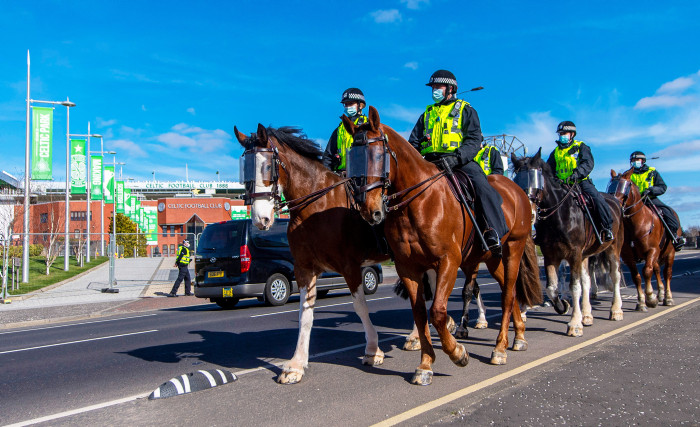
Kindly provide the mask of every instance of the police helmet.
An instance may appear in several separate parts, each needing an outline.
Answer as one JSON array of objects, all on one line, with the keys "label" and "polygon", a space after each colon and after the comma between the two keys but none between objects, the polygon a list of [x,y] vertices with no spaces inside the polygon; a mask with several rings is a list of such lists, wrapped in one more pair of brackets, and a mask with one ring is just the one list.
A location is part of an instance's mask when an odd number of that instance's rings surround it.
[{"label": "police helmet", "polygon": [[454,87],[454,91],[457,92],[457,82],[456,78],[453,73],[447,70],[438,70],[432,74],[426,86],[431,86],[435,84],[442,84],[450,86],[450,85]]},{"label": "police helmet", "polygon": [[344,104],[352,102],[362,103],[362,104],[366,105],[365,98],[363,93],[360,89],[356,88],[348,88],[343,92],[342,97],[340,103]]},{"label": "police helmet", "polygon": [[561,121],[557,127],[557,133],[559,134],[567,132],[573,132],[574,136],[576,135],[576,128],[575,124],[571,121]]},{"label": "police helmet", "polygon": [[184,240],[183,240],[182,244],[186,246],[189,246],[190,245],[190,241],[186,239]]},{"label": "police helmet", "polygon": [[630,156],[630,162],[634,162],[633,161],[638,159],[642,160],[642,164],[645,164],[646,160],[646,156],[643,152],[639,151],[634,151]]}]

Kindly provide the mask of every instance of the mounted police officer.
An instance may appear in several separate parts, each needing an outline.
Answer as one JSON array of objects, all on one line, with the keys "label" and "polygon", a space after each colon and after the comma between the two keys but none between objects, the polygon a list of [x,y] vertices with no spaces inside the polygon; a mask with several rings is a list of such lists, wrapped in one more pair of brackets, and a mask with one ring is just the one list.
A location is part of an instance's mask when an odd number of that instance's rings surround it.
[{"label": "mounted police officer", "polygon": [[499,193],[488,183],[484,171],[474,159],[480,151],[483,138],[477,112],[469,103],[456,97],[457,83],[455,76],[448,70],[437,70],[430,78],[426,86],[431,86],[434,103],[427,106],[425,112],[421,115],[411,133],[409,141],[428,161],[435,162],[438,167],[445,167],[445,163],[451,169],[457,168],[463,171],[470,177],[475,189],[475,202],[477,222],[483,233],[485,242],[494,255],[499,255],[501,251],[501,239],[508,231],[501,207],[503,202]]},{"label": "mounted police officer", "polygon": [[550,155],[547,162],[557,178],[564,183],[571,185],[578,183],[582,191],[589,195],[595,205],[595,209],[601,229],[600,237],[603,242],[613,240],[612,226],[613,220],[608,205],[593,184],[589,176],[594,166],[594,160],[590,149],[584,142],[573,139],[577,134],[575,124],[570,121],[562,121],[557,128],[558,139],[556,140],[557,146]]},{"label": "mounted police officer", "polygon": [[[347,151],[353,142],[353,138],[344,127],[341,121],[339,126],[333,131],[323,155],[322,162],[328,168],[336,172],[343,172],[346,168],[346,157]],[[344,105],[344,114],[350,118],[357,125],[361,125],[367,121],[367,117],[363,115],[362,110],[366,104],[363,92],[357,88],[349,88],[344,91],[340,102]]]},{"label": "mounted police officer", "polygon": [[480,166],[486,175],[495,174],[504,175],[504,169],[501,157],[500,152],[495,146],[487,145],[482,141],[481,148],[474,159]]},{"label": "mounted police officer", "polygon": [[175,261],[175,267],[177,267],[179,271],[178,276],[168,296],[171,297],[177,297],[177,291],[184,278],[185,284],[185,295],[189,296],[193,295],[191,291],[191,280],[188,266],[191,261],[191,257],[190,244],[189,240],[183,240],[182,244],[178,247],[177,257]]},{"label": "mounted police officer", "polygon": [[[680,227],[675,211],[657,198],[666,192],[667,187],[658,171],[653,167],[649,167],[646,163],[646,157],[644,153],[640,151],[634,151],[630,156],[630,165],[633,169],[633,173],[631,177],[632,182],[637,185],[642,196],[647,198],[644,203],[655,205],[663,215],[663,219],[666,223],[671,231],[675,233]],[[678,252],[683,246],[685,241],[682,237],[672,234],[671,236],[674,242],[674,247]]]}]

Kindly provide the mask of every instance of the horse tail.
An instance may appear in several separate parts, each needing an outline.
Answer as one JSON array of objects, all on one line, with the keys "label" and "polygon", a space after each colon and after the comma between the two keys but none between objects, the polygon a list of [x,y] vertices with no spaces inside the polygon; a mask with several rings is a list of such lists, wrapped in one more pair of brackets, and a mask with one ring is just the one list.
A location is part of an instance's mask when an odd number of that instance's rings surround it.
[{"label": "horse tail", "polygon": [[541,304],[543,301],[543,294],[539,274],[539,267],[535,245],[532,236],[528,235],[524,252],[520,262],[519,272],[516,281],[516,299],[521,305],[532,306]]},{"label": "horse tail", "polygon": [[[409,295],[408,291],[403,281],[399,278],[394,286],[394,293],[403,299],[408,299]],[[424,287],[424,296],[426,301],[432,300],[433,296],[432,290],[429,281],[427,274],[424,274],[422,279]]]},{"label": "horse tail", "polygon": [[617,268],[620,276],[620,287],[626,287],[626,284],[620,263],[615,267],[611,261],[610,257],[604,252],[602,252],[597,254],[593,255],[588,258],[588,267],[591,284],[604,284],[605,288],[610,291],[614,291],[614,285],[610,279],[610,273],[613,268]]}]

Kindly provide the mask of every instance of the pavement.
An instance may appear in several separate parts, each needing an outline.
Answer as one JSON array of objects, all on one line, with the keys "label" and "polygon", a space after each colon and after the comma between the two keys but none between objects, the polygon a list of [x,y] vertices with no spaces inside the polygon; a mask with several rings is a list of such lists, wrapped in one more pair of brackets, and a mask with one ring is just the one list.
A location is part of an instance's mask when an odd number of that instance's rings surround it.
[{"label": "pavement", "polygon": [[[10,303],[0,304],[0,329],[7,329],[61,321],[71,321],[129,312],[136,312],[205,304],[210,304],[209,300],[190,296],[184,296],[184,283],[180,286],[178,298],[167,298],[179,270],[173,267],[175,256],[161,258],[129,258],[116,260],[115,269],[116,288],[119,293],[103,293],[101,289],[109,287],[109,263],[96,267],[57,286],[53,286],[24,295],[9,298]],[[384,266],[385,283],[389,283],[385,277],[397,276],[393,266]],[[194,278],[194,269],[190,268],[190,274]]]}]

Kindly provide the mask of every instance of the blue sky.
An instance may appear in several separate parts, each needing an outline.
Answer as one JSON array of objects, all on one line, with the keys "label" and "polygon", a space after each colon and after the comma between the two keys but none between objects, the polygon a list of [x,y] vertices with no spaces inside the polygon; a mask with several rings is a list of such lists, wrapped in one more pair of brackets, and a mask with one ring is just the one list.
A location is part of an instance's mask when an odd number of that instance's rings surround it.
[{"label": "blue sky", "polygon": [[[649,162],[660,170],[670,189],[662,199],[679,211],[684,226],[700,225],[700,184],[696,178],[700,160],[700,24],[699,1],[595,1],[519,2],[416,0],[338,2],[320,1],[147,1],[3,1],[0,6],[0,26],[4,29],[0,45],[0,169],[21,174],[24,167],[26,51],[32,51],[32,99],[62,100],[67,96],[78,105],[71,110],[71,133],[86,133],[89,120],[93,131],[105,135],[106,148],[118,151],[118,161],[125,161],[124,176],[139,179],[174,179],[183,178],[187,162],[190,179],[215,179],[217,169],[223,178],[237,178],[240,147],[232,135],[234,124],[247,134],[260,123],[276,126],[297,125],[324,147],[342,112],[339,95],[348,87],[360,87],[386,123],[407,136],[430,99],[430,90],[424,85],[432,72],[443,67],[454,72],[462,90],[481,85],[486,89],[466,96],[479,113],[484,135],[514,134],[534,153],[541,145],[546,154],[554,148],[554,130],[559,120],[573,120],[579,128],[578,138],[591,145],[596,162],[593,179],[599,189],[604,190],[611,169],[627,169],[629,154],[637,148],[661,159]],[[54,177],[63,180],[65,168],[65,106],[55,112]]]}]

